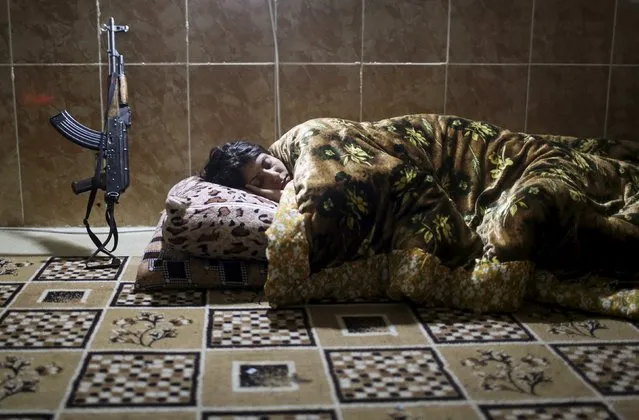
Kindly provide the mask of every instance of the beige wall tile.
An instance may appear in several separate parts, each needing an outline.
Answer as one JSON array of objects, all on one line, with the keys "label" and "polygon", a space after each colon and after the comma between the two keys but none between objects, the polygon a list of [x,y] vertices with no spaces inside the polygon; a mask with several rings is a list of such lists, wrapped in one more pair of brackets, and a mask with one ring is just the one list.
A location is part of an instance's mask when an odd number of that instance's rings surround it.
[{"label": "beige wall tile", "polygon": [[2,133],[2,139],[0,142],[0,203],[0,226],[20,226],[22,223],[22,206],[20,188],[19,166],[18,153],[15,136],[15,129],[11,72],[10,67],[0,67],[0,133]]},{"label": "beige wall tile", "polygon": [[299,124],[313,118],[334,117],[355,120],[359,120],[360,70],[360,65],[339,66],[317,65],[288,65],[280,67],[280,94],[282,134]]},{"label": "beige wall tile", "polygon": [[528,117],[527,132],[532,133],[544,133],[591,137],[603,136],[608,68],[602,67],[537,66],[532,66],[531,75],[528,110]]},{"label": "beige wall tile", "polygon": [[368,62],[441,62],[446,60],[447,27],[448,5],[447,0],[369,0],[365,2],[364,31],[364,60]]},{"label": "beige wall tile", "polygon": [[[181,62],[186,61],[186,29],[185,2],[181,0],[100,0],[100,7],[101,19],[100,24],[107,23],[109,18],[114,16],[116,24],[130,25],[129,33],[117,33],[116,38],[116,47],[125,57],[127,62]],[[106,36],[102,35],[102,60],[106,63]]]},{"label": "beige wall tile", "polygon": [[189,62],[274,62],[274,45],[270,14],[267,2],[262,0],[189,0]]},{"label": "beige wall tile", "polygon": [[517,1],[505,0],[486,0],[479,2],[472,0],[452,0],[450,36],[450,62],[467,62],[507,63],[528,62],[530,45],[530,32],[532,16],[532,0]]},{"label": "beige wall tile", "polygon": [[601,0],[597,1],[583,0],[566,0],[562,1],[548,0],[537,0],[535,6],[533,46],[532,61],[538,63],[608,63],[610,58],[610,51],[613,28],[614,0]]},{"label": "beige wall tile", "polygon": [[353,62],[360,59],[361,51],[361,10],[362,4],[361,0],[300,0],[296,1],[281,1],[277,3],[277,23],[280,60],[284,62]]},{"label": "beige wall tile", "polygon": [[98,48],[96,23],[97,15],[96,2],[81,0],[73,0],[62,2],[54,2],[46,0],[11,0],[11,21],[14,59],[15,63],[85,63],[98,61]]}]

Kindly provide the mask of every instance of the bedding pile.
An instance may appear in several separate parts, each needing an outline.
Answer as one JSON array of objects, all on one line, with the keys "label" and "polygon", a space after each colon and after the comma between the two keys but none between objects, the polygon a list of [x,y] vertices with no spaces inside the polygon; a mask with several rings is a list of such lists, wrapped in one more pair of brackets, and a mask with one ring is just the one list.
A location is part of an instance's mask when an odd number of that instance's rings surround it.
[{"label": "bedding pile", "polygon": [[271,305],[285,305],[320,298],[408,298],[419,304],[453,307],[481,312],[517,310],[525,297],[591,311],[634,318],[639,317],[636,251],[639,247],[639,145],[631,142],[517,133],[487,123],[450,116],[418,114],[371,122],[355,122],[332,118],[311,120],[292,129],[268,149],[294,173],[294,181],[288,184],[267,235],[268,278],[264,290]]}]

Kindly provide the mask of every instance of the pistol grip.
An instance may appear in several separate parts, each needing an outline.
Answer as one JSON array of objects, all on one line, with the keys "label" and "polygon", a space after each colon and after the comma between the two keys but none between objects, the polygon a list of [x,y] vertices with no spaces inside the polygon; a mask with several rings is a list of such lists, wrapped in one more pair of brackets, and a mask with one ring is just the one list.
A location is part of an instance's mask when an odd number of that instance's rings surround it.
[{"label": "pistol grip", "polygon": [[77,195],[83,193],[92,189],[93,185],[93,178],[89,178],[78,181],[73,181],[72,184],[72,188],[73,192]]}]

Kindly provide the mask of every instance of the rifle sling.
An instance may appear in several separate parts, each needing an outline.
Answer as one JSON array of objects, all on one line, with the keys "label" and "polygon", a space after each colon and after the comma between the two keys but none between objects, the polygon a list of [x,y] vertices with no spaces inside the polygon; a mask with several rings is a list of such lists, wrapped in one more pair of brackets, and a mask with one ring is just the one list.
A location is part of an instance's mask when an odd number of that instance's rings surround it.
[{"label": "rifle sling", "polygon": [[[86,269],[115,268],[120,266],[121,260],[111,253],[116,249],[118,242],[118,234],[114,214],[115,201],[105,194],[105,202],[106,206],[105,215],[105,219],[109,227],[109,233],[107,239],[103,242],[93,233],[90,227],[89,219],[101,181],[102,168],[104,157],[104,149],[109,127],[109,119],[107,115],[96,161],[96,166],[92,186],[87,204],[86,213],[83,222],[91,239],[98,249],[86,260]],[[109,89],[107,103],[107,114],[111,106],[114,96],[117,79],[112,73],[109,77]],[[106,254],[112,258],[111,262],[107,264],[89,265],[99,252]],[[114,240],[114,246],[110,251],[105,248],[113,236]]]}]

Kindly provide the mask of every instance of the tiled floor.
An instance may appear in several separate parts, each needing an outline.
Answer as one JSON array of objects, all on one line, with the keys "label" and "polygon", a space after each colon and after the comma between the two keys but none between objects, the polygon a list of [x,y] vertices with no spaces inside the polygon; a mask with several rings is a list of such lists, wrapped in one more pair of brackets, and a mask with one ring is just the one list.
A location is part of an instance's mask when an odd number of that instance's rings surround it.
[{"label": "tiled floor", "polygon": [[123,268],[88,272],[78,258],[30,257],[10,258],[20,266],[15,271],[0,276],[0,418],[43,419],[224,419],[386,419],[639,419],[639,327],[631,322],[530,304],[519,313],[475,316],[465,311],[420,307],[398,302],[358,303],[329,302],[275,310],[250,292],[190,291],[135,293],[133,287],[139,257],[129,256]]}]

